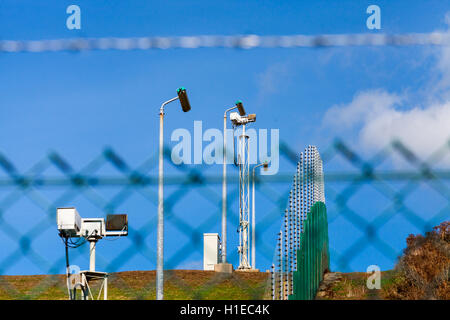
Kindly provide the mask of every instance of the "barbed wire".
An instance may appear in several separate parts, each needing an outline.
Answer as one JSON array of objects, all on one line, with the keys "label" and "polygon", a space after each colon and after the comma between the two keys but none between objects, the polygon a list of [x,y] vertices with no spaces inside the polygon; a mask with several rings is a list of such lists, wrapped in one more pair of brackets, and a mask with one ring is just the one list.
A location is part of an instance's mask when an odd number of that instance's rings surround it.
[{"label": "barbed wire", "polygon": [[354,34],[294,35],[263,36],[257,35],[232,35],[228,36],[222,35],[183,36],[167,37],[141,37],[119,38],[112,37],[92,38],[76,38],[41,40],[0,40],[0,52],[7,53],[32,52],[36,53],[41,52],[112,50],[139,50],[166,49],[231,48],[245,49],[262,48],[309,48],[332,47],[363,46],[411,46],[415,45],[422,46],[434,45],[439,46],[450,46],[450,33],[442,32],[426,33],[390,34]]}]

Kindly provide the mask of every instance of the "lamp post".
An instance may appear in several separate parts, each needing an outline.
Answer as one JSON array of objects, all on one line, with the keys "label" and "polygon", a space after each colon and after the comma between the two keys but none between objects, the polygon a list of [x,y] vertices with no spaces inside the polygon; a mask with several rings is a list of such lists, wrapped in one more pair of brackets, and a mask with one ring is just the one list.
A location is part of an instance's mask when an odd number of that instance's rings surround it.
[{"label": "lamp post", "polygon": [[223,171],[222,194],[222,237],[221,262],[226,264],[226,236],[227,228],[226,224],[227,214],[227,193],[226,172],[227,159],[226,152],[226,139],[227,135],[226,130],[227,126],[226,121],[227,123],[227,114],[228,112],[237,108],[241,116],[245,116],[245,111],[242,103],[239,99],[234,106],[228,109],[224,113],[224,118],[223,141]]},{"label": "lamp post", "polygon": [[164,111],[164,107],[168,104],[178,99],[184,112],[188,112],[191,108],[186,92],[185,88],[182,87],[177,90],[177,96],[165,102],[161,105],[159,114],[160,118],[159,145],[159,167],[158,190],[158,215],[157,238],[157,259],[156,282],[156,300],[163,300],[163,262],[164,240],[164,220],[163,185],[164,180],[163,175],[163,133]]},{"label": "lamp post", "polygon": [[264,171],[267,171],[268,167],[268,163],[267,161],[265,162],[254,166],[252,172],[252,240],[251,242],[252,246],[251,251],[252,249],[252,265],[253,269],[256,269],[256,252],[255,248],[256,244],[256,233],[255,228],[256,230],[255,211],[255,169],[263,165]]}]

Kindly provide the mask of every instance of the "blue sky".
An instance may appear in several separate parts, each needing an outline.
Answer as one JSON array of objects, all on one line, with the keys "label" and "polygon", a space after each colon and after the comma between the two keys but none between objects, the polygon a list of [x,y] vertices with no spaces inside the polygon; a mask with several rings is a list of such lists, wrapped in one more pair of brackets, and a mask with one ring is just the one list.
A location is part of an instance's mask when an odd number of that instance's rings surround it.
[{"label": "blue sky", "polygon": [[[241,98],[247,110],[258,114],[257,128],[280,128],[280,138],[299,153],[307,144],[316,144],[322,151],[339,135],[362,154],[373,154],[394,137],[400,137],[410,148],[428,153],[440,146],[450,134],[444,123],[449,117],[450,54],[443,48],[417,47],[360,47],[354,48],[300,49],[217,49],[83,52],[0,54],[0,152],[8,156],[21,171],[25,171],[51,150],[59,151],[75,168],[80,168],[100,153],[105,146],[111,146],[133,166],[137,166],[157,150],[158,109],[161,102],[174,96],[177,86],[187,87],[193,110],[184,115],[173,105],[169,107],[166,125],[166,142],[170,137],[170,132],[177,128],[193,129],[193,120],[202,120],[204,128],[221,128],[223,110]],[[0,39],[29,40],[83,37],[114,37],[253,34],[266,35],[357,33],[401,33],[447,31],[446,17],[450,3],[442,1],[314,1],[186,1],[23,1],[2,0],[0,4]],[[25,231],[42,218],[39,209],[24,200],[6,213],[4,219],[13,224],[25,221]],[[359,235],[348,222],[337,219],[330,227],[330,246],[341,252]],[[398,218],[381,230],[381,236],[401,251],[406,235],[422,231]],[[49,229],[36,240],[36,250],[50,261],[62,257],[63,249],[49,220]],[[385,270],[395,263],[369,247],[355,258],[347,270],[365,271],[367,265],[378,264]],[[354,203],[369,220],[373,220],[386,204],[368,191],[355,198]],[[157,214],[155,205],[142,213],[143,203],[134,197],[120,209],[130,214],[130,224],[135,227]],[[81,6],[82,30],[67,30],[65,9],[71,4]],[[4,272],[10,274],[46,273],[42,268],[22,258]],[[373,3],[381,7],[381,30],[368,30],[366,8]],[[118,245],[122,250],[132,243],[132,238],[104,245],[104,259],[99,259],[99,269],[106,267]],[[143,257],[135,256],[118,270],[153,269],[154,265]],[[195,221],[213,207],[196,207],[195,196],[183,205]],[[84,216],[100,216],[98,210],[80,197],[66,205],[77,205]],[[0,238],[3,242],[0,261],[17,249],[17,244],[0,230]],[[178,231],[169,227],[166,233],[174,235],[168,241],[168,253],[176,251]],[[202,256],[198,253],[186,258],[182,267],[198,267]],[[430,208],[422,192],[413,196],[417,209]],[[264,233],[268,243],[275,243],[276,226],[272,226],[273,233]],[[215,225],[203,232],[220,232],[220,216]],[[234,250],[235,232],[229,234],[229,251]],[[213,166],[204,170],[220,175],[221,166]],[[261,256],[261,269],[266,270],[271,262]],[[406,168],[404,163],[394,160],[390,165],[399,169]],[[86,265],[85,252],[73,262]],[[346,169],[341,162],[324,170]],[[279,172],[293,173],[293,168],[286,165]],[[148,246],[154,246],[154,234],[148,238]],[[0,200],[8,193],[3,188],[0,192]],[[439,209],[443,199],[432,202]],[[177,171],[166,164],[169,173]],[[288,184],[276,188],[288,190]],[[213,189],[220,194],[220,185]],[[411,136],[419,131],[420,137]]]}]

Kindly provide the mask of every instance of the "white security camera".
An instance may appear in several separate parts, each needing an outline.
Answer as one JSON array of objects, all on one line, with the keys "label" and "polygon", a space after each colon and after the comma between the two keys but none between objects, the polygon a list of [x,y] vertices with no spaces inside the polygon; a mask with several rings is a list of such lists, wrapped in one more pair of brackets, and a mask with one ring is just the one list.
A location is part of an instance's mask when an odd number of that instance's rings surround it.
[{"label": "white security camera", "polygon": [[232,123],[236,126],[242,125],[256,121],[256,114],[250,114],[245,116],[241,116],[240,114],[236,112],[232,112],[231,114],[230,112],[230,119]]}]

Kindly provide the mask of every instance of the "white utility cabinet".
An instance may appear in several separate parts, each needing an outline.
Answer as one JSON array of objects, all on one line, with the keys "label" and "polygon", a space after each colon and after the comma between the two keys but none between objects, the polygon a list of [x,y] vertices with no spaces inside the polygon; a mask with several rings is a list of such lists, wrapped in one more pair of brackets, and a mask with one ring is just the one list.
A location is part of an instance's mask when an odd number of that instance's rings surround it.
[{"label": "white utility cabinet", "polygon": [[214,271],[214,265],[219,263],[220,243],[220,238],[218,233],[204,233],[204,249],[203,266],[203,270],[207,270]]}]

